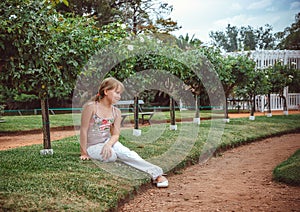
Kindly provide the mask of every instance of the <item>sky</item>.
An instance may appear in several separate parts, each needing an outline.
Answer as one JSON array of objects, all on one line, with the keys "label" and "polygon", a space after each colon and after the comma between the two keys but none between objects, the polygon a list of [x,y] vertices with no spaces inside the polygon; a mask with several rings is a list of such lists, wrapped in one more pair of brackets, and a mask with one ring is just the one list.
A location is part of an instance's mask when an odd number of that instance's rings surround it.
[{"label": "sky", "polygon": [[239,27],[251,25],[255,29],[259,27],[264,27],[267,23],[273,27],[273,33],[280,31],[284,31],[285,27],[290,27],[295,21],[295,16],[300,10],[300,0],[165,0],[163,1],[173,6],[173,10],[170,15],[173,21],[177,21],[179,26],[183,26],[181,29],[172,33],[176,36],[182,35],[185,36],[188,32],[188,36],[197,38],[206,43],[210,41],[209,34],[210,31],[224,31],[228,24]]}]

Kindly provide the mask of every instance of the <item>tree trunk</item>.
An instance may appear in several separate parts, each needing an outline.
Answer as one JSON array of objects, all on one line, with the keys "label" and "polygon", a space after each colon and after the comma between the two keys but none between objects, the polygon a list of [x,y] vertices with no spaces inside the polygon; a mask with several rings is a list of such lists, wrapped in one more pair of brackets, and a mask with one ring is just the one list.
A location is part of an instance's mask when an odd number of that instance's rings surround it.
[{"label": "tree trunk", "polygon": [[175,125],[175,105],[174,100],[171,96],[170,98],[170,116],[171,120],[169,121],[171,121],[171,125]]},{"label": "tree trunk", "polygon": [[228,110],[228,100],[227,102],[228,97],[226,97],[225,106],[225,119],[229,119]]},{"label": "tree trunk", "polygon": [[42,124],[43,134],[43,139],[44,149],[51,149],[50,131],[49,111],[48,97],[46,97],[41,99],[41,104],[42,120],[43,126]]},{"label": "tree trunk", "polygon": [[271,95],[272,94],[268,93],[268,113],[271,114]]},{"label": "tree trunk", "polygon": [[283,100],[283,111],[288,111],[287,106],[287,101],[285,96],[283,95],[281,95],[281,97]]},{"label": "tree trunk", "polygon": [[195,99],[196,97],[195,102],[195,110],[196,108],[195,118],[199,118],[200,117],[199,106],[200,105],[199,101],[200,103],[199,99],[199,95],[196,94]]},{"label": "tree trunk", "polygon": [[255,95],[251,96],[250,95],[250,99],[252,100],[250,100],[251,106],[251,116],[254,116],[255,108]]},{"label": "tree trunk", "polygon": [[134,129],[139,129],[139,109],[138,100],[138,96],[135,96],[134,99]]}]

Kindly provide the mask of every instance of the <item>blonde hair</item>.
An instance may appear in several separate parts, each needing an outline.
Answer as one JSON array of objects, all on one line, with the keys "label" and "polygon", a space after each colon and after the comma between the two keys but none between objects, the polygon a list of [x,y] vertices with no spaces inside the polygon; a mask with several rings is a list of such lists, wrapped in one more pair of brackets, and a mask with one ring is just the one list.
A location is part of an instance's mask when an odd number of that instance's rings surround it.
[{"label": "blonde hair", "polygon": [[124,91],[124,87],[123,83],[113,77],[109,77],[105,79],[101,82],[99,89],[98,90],[97,96],[96,94],[92,99],[92,101],[98,101],[103,98],[104,98],[105,94],[105,90],[121,89],[121,93],[122,92]]}]

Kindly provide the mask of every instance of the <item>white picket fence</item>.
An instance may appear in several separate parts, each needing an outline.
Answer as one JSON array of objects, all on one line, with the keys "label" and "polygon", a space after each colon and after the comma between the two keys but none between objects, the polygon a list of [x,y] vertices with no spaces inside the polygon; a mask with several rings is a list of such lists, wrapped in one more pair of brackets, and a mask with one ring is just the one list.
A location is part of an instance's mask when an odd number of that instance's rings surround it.
[{"label": "white picket fence", "polygon": [[273,66],[276,62],[281,61],[286,65],[291,65],[292,63],[296,65],[296,68],[300,68],[300,51],[298,50],[261,50],[259,51],[251,51],[251,55],[250,56],[256,63],[258,68],[264,68],[269,66]]},{"label": "white picket fence", "polygon": [[[277,61],[281,61],[284,65],[290,65],[294,64],[298,70],[300,67],[300,50],[257,50],[255,51],[250,51],[232,52],[225,54],[235,56],[240,55],[245,55],[249,54],[249,57],[253,59],[256,63],[256,68],[266,68],[274,65]],[[287,104],[288,110],[300,109],[300,93],[288,93],[288,88],[285,88],[285,92],[284,94],[287,99]],[[271,110],[283,110],[283,99],[277,94],[271,94],[271,101],[270,99]],[[265,112],[268,108],[267,103],[268,105],[267,95],[257,95],[256,98],[256,107],[258,111]]]},{"label": "white picket fence", "polygon": [[300,69],[300,50],[256,50],[254,51],[246,51],[234,52],[226,53],[226,55],[230,55],[234,56],[241,55],[247,55],[256,62],[256,67],[259,68],[265,68],[271,66],[272,66],[278,61],[282,61],[286,66],[286,64],[291,65],[292,63],[295,64],[297,69]]},{"label": "white picket fence", "polygon": [[288,109],[295,109],[300,110],[300,93],[289,93],[288,96],[289,96],[288,101]]},{"label": "white picket fence", "polygon": [[[287,98],[287,106],[288,110],[299,110],[300,108],[300,93],[288,93]],[[277,94],[271,94],[271,98],[270,102],[271,108],[272,111],[283,110],[283,99]],[[268,99],[266,95],[260,95],[256,96],[256,109],[261,112],[264,112],[268,110]]]}]

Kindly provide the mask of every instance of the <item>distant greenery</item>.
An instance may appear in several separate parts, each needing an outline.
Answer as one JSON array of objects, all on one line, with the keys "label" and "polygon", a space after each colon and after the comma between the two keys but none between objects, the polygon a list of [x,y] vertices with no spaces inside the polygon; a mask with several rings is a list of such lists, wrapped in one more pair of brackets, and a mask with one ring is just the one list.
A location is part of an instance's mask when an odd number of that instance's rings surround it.
[{"label": "distant greenery", "polygon": [[[118,163],[98,164],[92,161],[79,161],[79,143],[78,138],[76,136],[52,142],[52,146],[54,150],[54,155],[50,156],[41,156],[38,152],[42,149],[42,145],[35,145],[2,151],[0,151],[0,208],[6,211],[18,211],[22,210],[29,211],[106,211],[117,207],[120,200],[131,197],[135,190],[139,189],[142,184],[150,184],[150,179],[146,175],[127,166]],[[233,119],[226,124],[219,148],[223,148],[233,147],[260,139],[281,134],[300,130],[300,115],[291,115],[287,116],[257,117],[255,121],[250,121],[246,118]],[[178,125],[178,131],[174,131],[166,130],[169,124],[161,124],[142,128],[143,134],[137,139],[142,140],[149,135],[151,128],[157,126],[157,129],[165,129],[157,141],[149,143],[138,143],[133,141],[126,136],[132,133],[131,129],[122,129],[120,141],[146,159],[152,162],[152,159],[161,155],[172,146],[178,137],[181,129],[189,129],[194,125],[190,123],[182,123]],[[187,157],[173,169],[174,173],[189,164],[195,164],[199,162],[199,157],[204,144],[210,136],[211,124],[211,120],[206,120],[201,122],[199,133],[193,146]],[[126,173],[140,176],[140,180],[130,180],[130,178],[120,177],[105,171],[100,167],[106,165],[112,167],[116,167],[120,171],[126,171]],[[187,141],[193,138],[186,136],[182,140]],[[173,157],[178,157],[175,153]]]},{"label": "distant greenery", "polygon": [[273,174],[275,180],[289,184],[293,185],[297,185],[300,186],[300,149],[298,149],[292,156],[285,161],[280,164],[274,169]]}]

